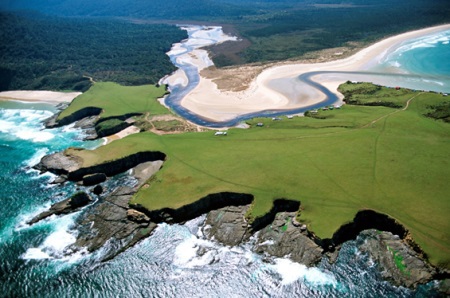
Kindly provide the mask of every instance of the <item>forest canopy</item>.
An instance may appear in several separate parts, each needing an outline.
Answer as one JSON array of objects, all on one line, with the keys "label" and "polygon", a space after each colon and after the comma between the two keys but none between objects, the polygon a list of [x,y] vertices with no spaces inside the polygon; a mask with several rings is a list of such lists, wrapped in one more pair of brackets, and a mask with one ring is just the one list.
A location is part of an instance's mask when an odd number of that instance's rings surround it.
[{"label": "forest canopy", "polygon": [[167,74],[175,70],[169,58],[165,53],[170,50],[172,44],[187,37],[186,32],[172,25],[150,24],[136,24],[126,21],[103,18],[72,18],[50,17],[37,14],[22,14],[0,13],[0,74],[2,78],[0,85],[0,90],[29,89],[73,90],[82,91],[88,89],[91,83],[90,78],[96,81],[112,81],[125,85],[132,85],[153,84]]}]

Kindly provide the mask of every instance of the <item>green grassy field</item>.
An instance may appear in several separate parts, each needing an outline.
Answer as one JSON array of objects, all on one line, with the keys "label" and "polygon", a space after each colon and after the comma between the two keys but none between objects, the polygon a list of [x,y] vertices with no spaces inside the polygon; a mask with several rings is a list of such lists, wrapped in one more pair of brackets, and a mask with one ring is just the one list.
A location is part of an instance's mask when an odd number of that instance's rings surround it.
[{"label": "green grassy field", "polygon": [[101,108],[103,111],[100,117],[105,118],[116,117],[127,114],[141,113],[142,114],[148,112],[153,115],[158,114],[165,114],[170,113],[168,109],[161,105],[156,99],[164,96],[166,92],[165,86],[156,87],[152,85],[134,86],[122,86],[118,84],[110,82],[100,82],[94,84],[87,92],[79,96],[72,102],[70,106],[59,115],[58,120],[62,119],[85,107],[94,107]]},{"label": "green grassy field", "polygon": [[[227,136],[214,136],[214,132],[190,133],[160,136],[147,132],[129,136],[92,151],[74,151],[83,158],[86,166],[129,155],[135,152],[158,150],[168,155],[163,167],[135,196],[131,203],[140,204],[151,211],[166,207],[176,208],[192,202],[209,194],[226,191],[252,194],[256,198],[249,216],[254,218],[262,215],[270,209],[274,199],[283,198],[301,201],[300,219],[320,238],[329,238],[343,224],[349,222],[360,209],[372,209],[395,218],[411,232],[414,239],[428,255],[433,264],[450,268],[450,206],[448,178],[450,174],[450,127],[448,123],[425,117],[430,105],[435,105],[450,100],[439,94],[381,88],[370,95],[379,100],[396,102],[404,108],[397,109],[379,106],[344,105],[341,109],[318,112],[325,120],[308,117],[283,118],[280,122],[269,119],[252,119],[250,129],[230,129]],[[264,122],[264,127],[256,127],[256,122]]]}]

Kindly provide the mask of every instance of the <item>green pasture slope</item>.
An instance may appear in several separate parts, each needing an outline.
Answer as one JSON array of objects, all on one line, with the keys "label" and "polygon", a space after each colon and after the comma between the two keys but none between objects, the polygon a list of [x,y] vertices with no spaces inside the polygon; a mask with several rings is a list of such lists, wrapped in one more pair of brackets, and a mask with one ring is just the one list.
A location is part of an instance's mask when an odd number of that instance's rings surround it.
[{"label": "green pasture slope", "polygon": [[[253,207],[249,214],[250,219],[261,216],[271,208],[274,199],[283,198],[301,201],[300,220],[308,225],[309,229],[322,238],[329,238],[341,225],[350,221],[359,210],[372,209],[395,218],[410,230],[414,239],[428,255],[433,264],[450,268],[450,185],[447,180],[450,175],[450,127],[448,123],[423,116],[430,110],[429,106],[449,101],[450,99],[439,94],[380,88],[371,89],[345,84],[340,88],[361,89],[352,91],[362,104],[369,102],[395,102],[404,108],[394,108],[382,106],[345,105],[340,109],[321,111],[315,117],[298,117],[276,121],[261,118],[250,121],[251,129],[230,129],[227,136],[214,136],[214,132],[192,133],[159,136],[148,132],[132,135],[92,151],[76,151],[84,160],[86,166],[125,156],[140,151],[159,150],[168,155],[164,167],[136,194],[131,203],[141,205],[151,210],[167,207],[176,208],[192,202],[212,193],[227,191],[252,194],[255,198]],[[257,122],[264,122],[264,127],[256,127]]]},{"label": "green pasture slope", "polygon": [[87,92],[79,96],[72,102],[70,106],[66,109],[58,116],[58,121],[85,107],[95,107],[103,110],[99,118],[103,119],[117,117],[128,114],[143,113],[149,112],[152,114],[165,114],[170,112],[167,109],[154,99],[163,97],[167,92],[164,86],[157,87],[153,85],[131,86],[123,86],[116,83],[108,82],[97,82]]}]

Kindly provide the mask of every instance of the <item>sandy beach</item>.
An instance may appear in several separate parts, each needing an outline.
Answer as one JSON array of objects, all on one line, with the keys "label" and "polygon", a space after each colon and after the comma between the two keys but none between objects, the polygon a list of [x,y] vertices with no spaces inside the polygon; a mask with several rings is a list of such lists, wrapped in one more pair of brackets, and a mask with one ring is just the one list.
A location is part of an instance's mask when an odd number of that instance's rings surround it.
[{"label": "sandy beach", "polygon": [[67,103],[72,101],[76,97],[83,93],[79,92],[65,92],[43,91],[4,91],[0,93],[0,100],[11,100],[24,101],[35,102],[60,103],[65,102]]},{"label": "sandy beach", "polygon": [[[398,35],[385,39],[366,48],[347,58],[324,63],[310,64],[294,64],[276,66],[266,69],[252,82],[247,90],[239,92],[221,91],[212,80],[201,76],[198,86],[187,95],[181,102],[182,106],[205,118],[215,121],[224,121],[232,119],[240,115],[266,110],[287,110],[305,107],[324,100],[325,96],[314,88],[299,83],[298,76],[304,73],[315,71],[364,71],[377,64],[382,58],[408,40],[450,29],[450,24],[427,28]],[[335,74],[331,75],[320,75],[313,77],[315,81],[325,86],[342,98],[336,89],[342,83],[349,80],[348,76]],[[203,59],[190,59],[186,63],[196,64]],[[205,68],[204,64],[199,64],[199,69]],[[379,76],[372,81],[382,81]]]}]

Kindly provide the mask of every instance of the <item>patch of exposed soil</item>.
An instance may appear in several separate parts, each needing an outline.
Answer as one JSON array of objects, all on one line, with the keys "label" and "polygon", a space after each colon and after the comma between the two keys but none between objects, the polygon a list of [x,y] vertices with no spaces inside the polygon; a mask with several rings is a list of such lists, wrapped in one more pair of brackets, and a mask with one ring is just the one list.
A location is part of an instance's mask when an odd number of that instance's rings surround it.
[{"label": "patch of exposed soil", "polygon": [[201,132],[206,130],[206,129],[194,124],[193,124],[182,118],[174,115],[156,115],[152,116],[147,113],[146,115],[138,119],[135,124],[138,127],[142,130],[149,131],[159,135],[171,134],[175,134],[189,132]]}]

